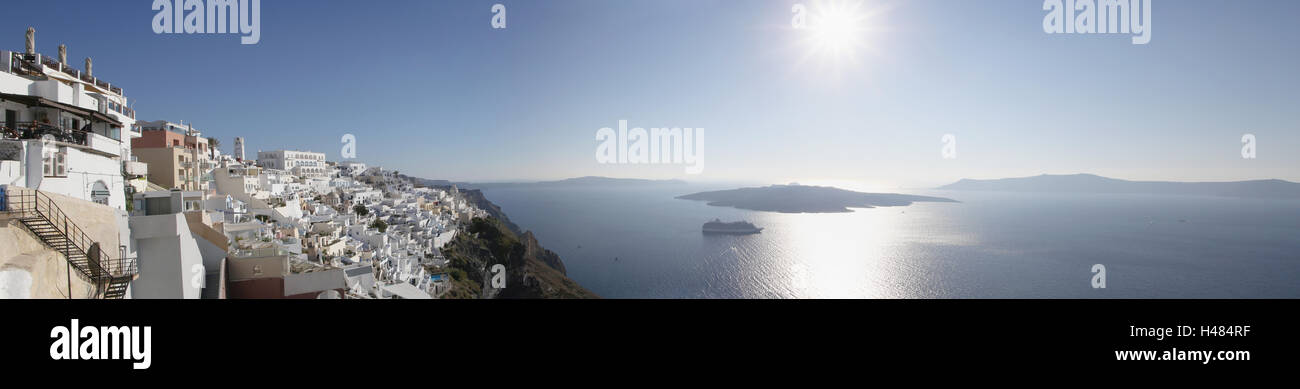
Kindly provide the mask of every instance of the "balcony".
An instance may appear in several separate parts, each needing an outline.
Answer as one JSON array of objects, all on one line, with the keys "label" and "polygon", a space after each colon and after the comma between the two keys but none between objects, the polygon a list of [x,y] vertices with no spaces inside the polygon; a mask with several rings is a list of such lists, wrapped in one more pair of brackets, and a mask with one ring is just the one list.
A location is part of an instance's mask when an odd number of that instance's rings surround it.
[{"label": "balcony", "polygon": [[52,124],[31,122],[17,122],[13,128],[4,125],[0,125],[0,132],[4,139],[40,139],[47,135],[51,136],[56,141],[85,146],[89,146],[89,135],[94,133],[78,130],[73,130]]},{"label": "balcony", "polygon": [[[88,134],[94,133],[117,142],[121,141],[121,128],[123,124],[118,120],[97,111],[71,105],[35,95],[0,93],[0,99],[26,106],[30,111],[26,116],[52,117],[53,121],[44,118],[40,121],[14,122],[6,122],[0,129],[4,137],[12,139],[39,139],[47,135],[53,136],[57,141],[87,146]],[[79,128],[71,126],[79,118],[84,125],[78,124]]]},{"label": "balcony", "polygon": [[143,162],[133,161],[124,161],[124,169],[128,175],[137,176],[146,176],[148,173],[148,164]]}]

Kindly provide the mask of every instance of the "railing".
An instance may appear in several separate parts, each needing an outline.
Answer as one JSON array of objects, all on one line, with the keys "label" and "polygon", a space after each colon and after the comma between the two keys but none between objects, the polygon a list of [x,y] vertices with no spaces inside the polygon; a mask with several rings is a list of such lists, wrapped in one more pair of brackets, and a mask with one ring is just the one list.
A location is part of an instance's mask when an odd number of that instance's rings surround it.
[{"label": "railing", "polygon": [[102,281],[110,278],[131,276],[138,273],[138,267],[135,258],[126,258],[120,253],[117,259],[110,257],[106,251],[86,234],[49,197],[40,191],[10,186],[4,190],[4,207],[0,210],[21,219],[38,218],[49,224],[66,239],[67,246],[53,248],[63,251],[71,262],[70,250],[74,249],[86,256],[86,267],[76,266],[81,273],[92,281]]},{"label": "railing", "polygon": [[48,134],[54,137],[58,141],[76,144],[84,146],[89,146],[88,140],[90,132],[65,128],[54,124],[30,122],[16,122],[14,128],[9,127],[4,125],[0,125],[0,133],[2,133],[4,138],[11,139],[39,139]]},{"label": "railing", "polygon": [[32,75],[39,75],[41,72],[40,67],[36,65],[36,55],[30,55],[23,53],[18,53],[16,52],[12,54],[11,68],[11,72]]},{"label": "railing", "polygon": [[229,256],[230,258],[241,259],[253,258],[276,257],[288,255],[288,251],[278,247],[264,247],[262,248],[239,248],[231,250]]},{"label": "railing", "polygon": [[[66,64],[60,63],[53,57],[37,54],[31,54],[12,52],[11,71],[33,74],[37,74],[41,73],[39,64],[44,65],[50,68],[70,75],[82,81],[110,91],[118,95],[122,95],[122,89],[102,80],[97,79]],[[129,115],[134,118],[133,110]]]},{"label": "railing", "polygon": [[74,70],[70,69],[65,69],[65,66],[54,58],[46,56],[41,56],[41,63],[46,66],[62,72],[71,74],[75,75],[79,74]]}]

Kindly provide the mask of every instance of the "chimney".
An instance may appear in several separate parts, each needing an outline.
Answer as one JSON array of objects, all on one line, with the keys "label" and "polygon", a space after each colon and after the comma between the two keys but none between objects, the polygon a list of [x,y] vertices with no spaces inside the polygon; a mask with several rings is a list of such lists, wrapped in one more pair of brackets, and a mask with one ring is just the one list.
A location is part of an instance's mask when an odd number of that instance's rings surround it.
[{"label": "chimney", "polygon": [[26,54],[31,55],[35,55],[35,28],[29,27],[26,33]]},{"label": "chimney", "polygon": [[86,76],[91,77],[93,77],[92,63],[92,59],[88,57],[88,58],[85,59],[85,70]]},{"label": "chimney", "polygon": [[58,62],[62,65],[67,65],[67,48],[65,44],[60,44],[58,50]]}]

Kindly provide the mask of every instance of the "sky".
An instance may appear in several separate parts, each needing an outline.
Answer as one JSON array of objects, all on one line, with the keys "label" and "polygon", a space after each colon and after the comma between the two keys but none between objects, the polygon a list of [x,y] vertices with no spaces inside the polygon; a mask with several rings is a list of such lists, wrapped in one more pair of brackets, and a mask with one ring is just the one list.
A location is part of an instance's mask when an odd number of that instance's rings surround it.
[{"label": "sky", "polygon": [[[929,188],[961,179],[1084,173],[1139,180],[1216,181],[1277,178],[1300,182],[1300,34],[1293,27],[1300,1],[1157,1],[1153,3],[1150,44],[1133,45],[1128,34],[1047,34],[1042,1],[629,0],[363,1],[262,0],[259,43],[245,46],[232,34],[154,34],[152,0],[96,1],[49,0],[8,3],[0,42],[6,50],[21,51],[26,26],[37,28],[37,51],[50,55],[67,43],[71,62],[92,56],[97,76],[123,88],[141,120],[183,121],[220,140],[228,153],[235,136],[245,137],[247,153],[278,149],[313,150],[341,162],[342,135],[356,135],[358,160],[426,178],[481,182],[547,180],[590,175],[704,181],[832,183],[883,188]],[[624,119],[633,127],[704,127],[701,174],[686,174],[685,165],[600,164],[596,160],[597,132]],[[824,28],[793,28],[796,3],[815,14],[853,15],[851,24],[828,39]],[[1256,159],[1242,159],[1242,137],[1256,135]],[[494,30],[492,5],[506,6],[506,28]],[[955,158],[943,158],[946,134],[955,136]],[[854,5],[852,12],[822,13],[824,9]],[[839,47],[838,55],[817,48]]]}]

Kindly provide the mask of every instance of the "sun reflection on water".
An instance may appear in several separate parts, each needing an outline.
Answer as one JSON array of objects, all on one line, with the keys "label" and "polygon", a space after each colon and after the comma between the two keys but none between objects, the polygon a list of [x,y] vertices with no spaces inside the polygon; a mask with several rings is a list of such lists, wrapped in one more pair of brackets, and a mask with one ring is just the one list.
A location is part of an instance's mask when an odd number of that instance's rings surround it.
[{"label": "sun reflection on water", "polygon": [[[946,235],[943,231],[915,232],[932,221],[935,204],[914,204],[913,206],[855,209],[848,213],[799,214],[762,213],[754,215],[756,223],[765,228],[760,239],[738,239],[732,251],[748,264],[742,271],[746,283],[766,292],[756,297],[801,298],[915,298],[933,296],[935,292],[924,290],[927,285],[940,284],[941,280],[924,279],[926,272],[910,259],[916,259],[916,243],[936,243],[942,245],[967,245],[973,243],[968,235]],[[746,252],[764,253],[747,257]]]}]

